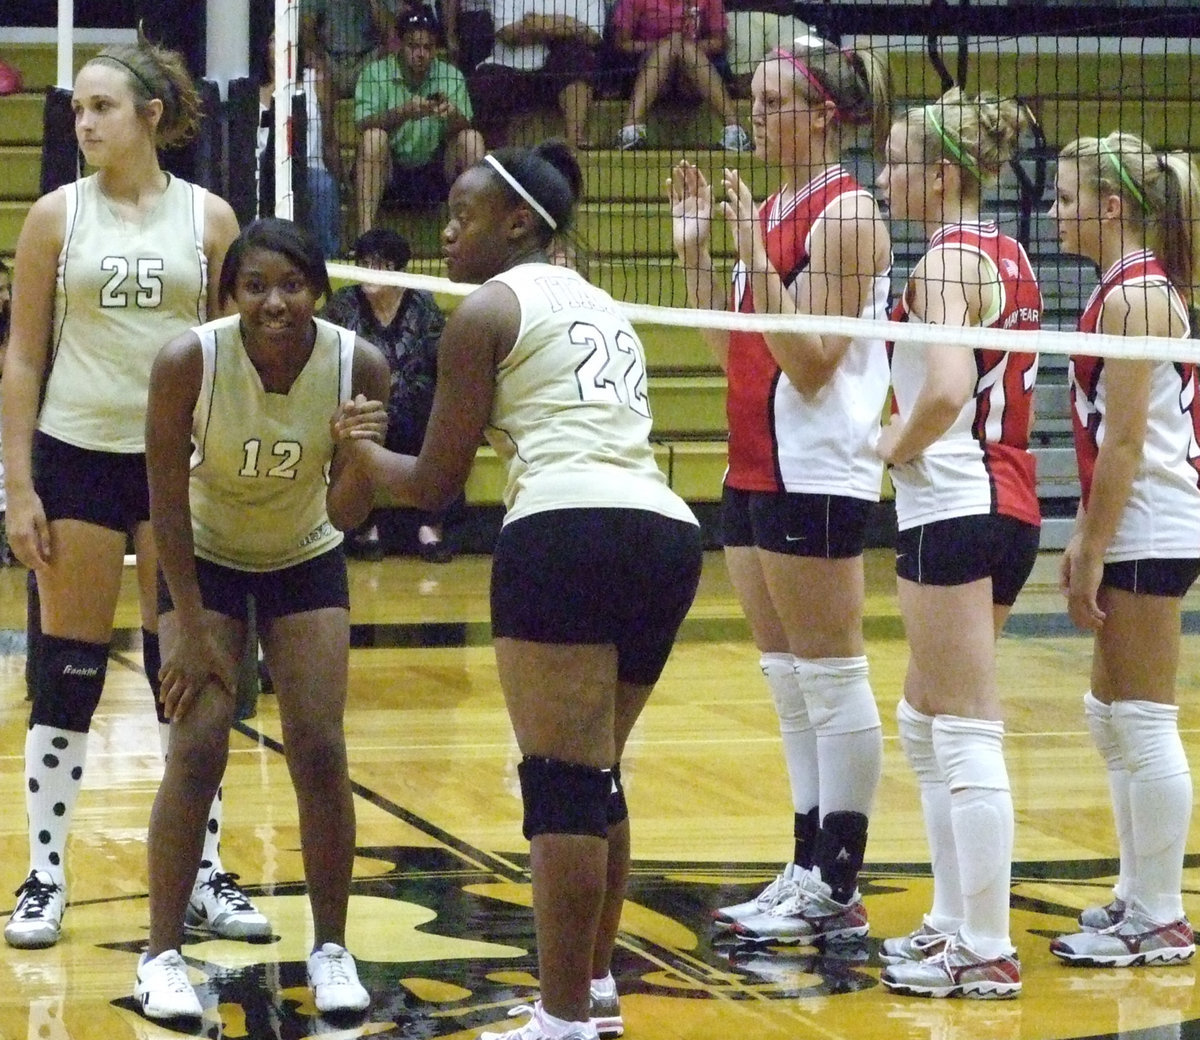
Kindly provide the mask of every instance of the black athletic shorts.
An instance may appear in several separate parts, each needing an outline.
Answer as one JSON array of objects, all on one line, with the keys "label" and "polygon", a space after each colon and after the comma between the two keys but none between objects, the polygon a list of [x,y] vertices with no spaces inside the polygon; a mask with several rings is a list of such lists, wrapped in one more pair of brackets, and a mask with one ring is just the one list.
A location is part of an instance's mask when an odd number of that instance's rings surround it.
[{"label": "black athletic shorts", "polygon": [[145,454],[108,452],[77,447],[35,430],[32,445],[32,462],[34,486],[48,521],[64,519],[78,520],[121,532],[128,532],[138,524],[149,521],[149,496]]},{"label": "black athletic shorts", "polygon": [[492,636],[555,644],[616,644],[618,655],[619,680],[648,686],[657,681],[668,658],[679,627],[692,602],[700,575],[702,554],[700,530],[695,524],[668,518],[652,511],[620,508],[583,508],[539,512],[504,525],[494,550],[491,586]]},{"label": "black athletic shorts", "polygon": [[834,559],[853,558],[863,554],[872,502],[850,497],[781,492],[756,492],[727,487],[723,489],[721,512],[722,540],[725,547],[754,547],[786,555]]},{"label": "black athletic shorts", "polygon": [[1102,586],[1140,594],[1182,598],[1200,575],[1200,559],[1178,558],[1148,558],[1104,564]]},{"label": "black athletic shorts", "polygon": [[896,571],[899,577],[922,585],[945,586],[963,585],[988,577],[992,580],[994,605],[1011,606],[1028,578],[1037,556],[1040,532],[1038,527],[1012,517],[995,514],[982,514],[937,521],[898,532],[896,546]]},{"label": "black athletic shorts", "polygon": [[[247,597],[252,595],[255,599],[257,621],[326,608],[350,609],[346,563],[343,548],[339,546],[293,566],[271,571],[245,571],[221,565],[196,557],[195,565],[204,608],[241,621],[247,620]],[[171,612],[173,604],[161,569],[158,576],[158,611],[160,615]]]}]

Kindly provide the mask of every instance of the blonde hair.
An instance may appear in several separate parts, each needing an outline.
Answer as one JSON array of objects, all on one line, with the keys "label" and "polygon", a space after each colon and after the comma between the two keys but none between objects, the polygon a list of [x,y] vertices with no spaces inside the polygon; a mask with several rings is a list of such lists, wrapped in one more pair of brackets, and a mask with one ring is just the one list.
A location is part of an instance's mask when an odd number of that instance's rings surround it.
[{"label": "blonde hair", "polygon": [[183,143],[194,136],[200,126],[202,111],[200,96],[180,54],[151,42],[144,37],[139,27],[138,43],[107,46],[86,64],[102,63],[119,68],[125,75],[133,94],[137,111],[142,114],[150,100],[157,98],[162,102],[163,110],[157,126],[155,144],[161,147],[172,147]]},{"label": "blonde hair", "polygon": [[1004,165],[1016,154],[1021,127],[1029,117],[1023,105],[1014,98],[1004,98],[992,93],[970,96],[956,86],[931,104],[908,110],[904,118],[910,137],[922,141],[921,154],[923,162],[930,163],[945,159],[956,163],[974,183],[976,190],[998,178]]},{"label": "blonde hair", "polygon": [[1099,195],[1117,195],[1124,200],[1123,219],[1140,231],[1148,248],[1159,257],[1173,285],[1193,308],[1200,303],[1200,172],[1186,151],[1157,153],[1139,136],[1115,131],[1103,138],[1085,137],[1071,142],[1060,152],[1060,160],[1074,162],[1078,166],[1080,185],[1088,185]]},{"label": "blonde hair", "polygon": [[890,71],[886,61],[870,49],[842,50],[825,41],[817,41],[812,37],[801,37],[794,41],[790,49],[781,48],[779,54],[791,62],[819,92],[824,100],[831,101],[835,106],[838,125],[845,131],[847,126],[869,126],[874,144],[880,148],[887,136],[891,118],[892,89]]}]

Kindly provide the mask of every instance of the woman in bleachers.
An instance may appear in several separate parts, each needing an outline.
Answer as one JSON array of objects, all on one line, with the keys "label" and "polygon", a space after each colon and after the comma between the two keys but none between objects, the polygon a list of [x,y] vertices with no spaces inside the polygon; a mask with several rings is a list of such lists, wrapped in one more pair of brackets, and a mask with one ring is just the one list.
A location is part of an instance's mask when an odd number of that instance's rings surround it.
[{"label": "woman in bleachers", "polygon": [[[1192,783],[1178,727],[1175,687],[1179,658],[1182,598],[1200,573],[1200,397],[1196,364],[1080,355],[1070,361],[1072,412],[1082,495],[1074,531],[1062,559],[1061,584],[1073,623],[1095,633],[1090,691],[1083,697],[1086,722],[1107,769],[1120,850],[1120,872],[1111,903],[1081,912],[1079,933],[1054,939],[1050,951],[1068,963],[1117,967],[1187,960],[1194,954],[1194,936],[1181,902],[1182,868],[1192,801]],[[1192,335],[1190,311],[1200,300],[1200,173],[1184,152],[1158,153],[1136,136],[1119,133],[1073,141],[1061,152],[1053,210],[1064,250],[1091,258],[1103,274],[1079,321],[1080,332],[1182,339]]]},{"label": "woman in bleachers", "polygon": [[735,104],[719,69],[729,70],[725,61],[726,19],[723,0],[704,0],[703,4],[687,0],[617,0],[608,23],[617,50],[635,75],[624,124],[617,136],[617,146],[622,150],[645,148],[647,135],[646,115],[671,82],[682,80],[683,91],[693,90],[723,120],[723,129],[717,145],[732,153],[752,150],[752,141],[738,121]]},{"label": "woman in bleachers", "polygon": [[[1021,991],[1020,966],[1009,933],[1009,903],[1014,813],[1003,749],[1004,724],[996,683],[995,642],[1037,556],[1040,515],[1029,435],[1038,358],[1033,353],[898,341],[891,357],[894,414],[879,439],[878,454],[891,469],[899,531],[896,547],[897,594],[911,653],[897,716],[900,743],[919,783],[934,880],[933,906],[916,931],[883,943],[883,985],[897,992],[921,996],[1010,997]],[[1016,100],[967,96],[957,87],[932,104],[912,109],[892,127],[879,180],[892,218],[924,225],[929,247],[914,269],[892,316],[905,323],[1021,330],[1039,329],[1043,299],[1024,248],[981,214],[981,193],[1016,151],[1022,111]]]},{"label": "woman in bleachers", "polygon": [[[864,597],[863,553],[872,506],[879,500],[883,465],[874,450],[889,376],[883,341],[797,332],[710,331],[705,334],[728,377],[729,464],[723,493],[722,518],[727,566],[752,631],[780,721],[794,809],[793,861],[757,898],[716,911],[717,922],[750,939],[806,942],[861,938],[869,928],[857,885],[882,758],[881,724],[869,680],[862,628]],[[880,141],[889,128],[887,70],[875,55],[809,42],[770,54],[756,69],[752,83],[755,155],[782,174],[784,184],[759,207],[736,171],[725,171],[720,211],[736,237],[737,259],[728,303],[709,247],[713,192],[700,170],[686,161],[675,166],[669,186],[675,241],[693,307],[752,313],[788,313],[883,318],[889,286],[892,246],[874,199],[838,160],[860,125],[872,125]]]}]

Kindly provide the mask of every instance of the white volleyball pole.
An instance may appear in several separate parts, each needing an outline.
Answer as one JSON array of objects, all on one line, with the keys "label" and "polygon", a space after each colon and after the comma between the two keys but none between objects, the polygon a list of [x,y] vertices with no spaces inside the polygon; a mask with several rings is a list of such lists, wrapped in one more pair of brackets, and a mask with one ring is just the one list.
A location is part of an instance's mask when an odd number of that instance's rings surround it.
[{"label": "white volleyball pole", "polygon": [[74,15],[73,0],[58,0],[57,9],[57,74],[56,83],[58,87],[70,91],[73,85],[73,53]]}]

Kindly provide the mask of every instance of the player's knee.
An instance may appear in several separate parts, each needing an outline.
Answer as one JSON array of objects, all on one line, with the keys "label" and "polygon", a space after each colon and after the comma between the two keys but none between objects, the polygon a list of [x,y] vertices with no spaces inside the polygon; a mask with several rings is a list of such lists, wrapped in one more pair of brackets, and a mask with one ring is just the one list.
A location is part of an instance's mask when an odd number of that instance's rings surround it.
[{"label": "player's knee", "polygon": [[102,692],[106,674],[108,645],[42,635],[39,650],[38,684],[31,714],[31,725],[41,724],[76,732],[87,732]]},{"label": "player's knee", "polygon": [[620,762],[611,767],[611,786],[606,806],[606,818],[609,828],[625,821],[628,817],[628,811],[620,773]]},{"label": "player's knee", "polygon": [[574,834],[607,837],[608,807],[612,785],[612,771],[550,758],[525,756],[518,767],[524,807],[523,833],[527,839],[543,834]]}]

